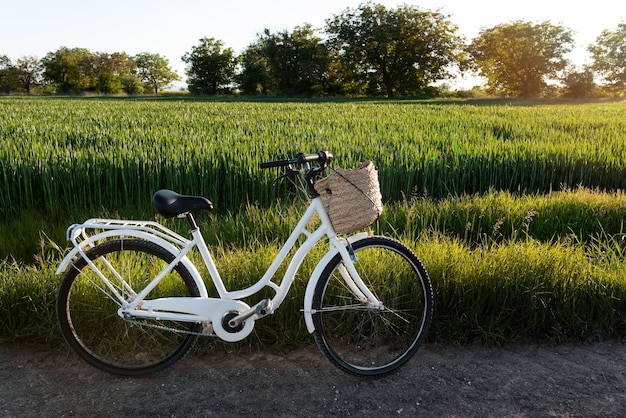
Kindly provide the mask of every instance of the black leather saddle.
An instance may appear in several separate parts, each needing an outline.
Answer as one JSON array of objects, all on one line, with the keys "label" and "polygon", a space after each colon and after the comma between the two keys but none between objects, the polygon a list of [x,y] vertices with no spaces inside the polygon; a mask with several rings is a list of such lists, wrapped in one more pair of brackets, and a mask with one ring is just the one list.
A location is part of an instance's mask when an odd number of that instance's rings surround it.
[{"label": "black leather saddle", "polygon": [[170,190],[163,189],[156,192],[152,198],[152,203],[153,207],[158,213],[166,218],[172,218],[193,211],[203,209],[212,209],[213,205],[207,198],[199,196],[194,196],[182,195]]}]

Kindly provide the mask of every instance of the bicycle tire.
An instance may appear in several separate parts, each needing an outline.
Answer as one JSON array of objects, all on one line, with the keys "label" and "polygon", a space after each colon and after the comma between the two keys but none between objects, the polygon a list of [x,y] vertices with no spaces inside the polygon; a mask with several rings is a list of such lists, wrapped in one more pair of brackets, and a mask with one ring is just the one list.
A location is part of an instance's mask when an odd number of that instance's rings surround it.
[{"label": "bicycle tire", "polygon": [[[83,258],[79,257],[70,266],[60,284],[56,304],[57,319],[62,334],[70,347],[82,358],[95,367],[111,373],[129,376],[146,375],[168,367],[183,357],[194,345],[202,328],[200,324],[181,322],[146,320],[130,321],[118,316],[119,302]],[[121,239],[104,242],[86,252],[87,257],[105,274],[110,271],[104,264],[105,260],[113,265],[135,292],[140,291],[161,270],[174,259],[173,255],[158,245],[148,241],[133,239],[125,240]],[[178,296],[201,296],[190,272],[179,262],[150,294],[150,298]],[[123,289],[111,273],[108,278],[124,296],[132,297],[132,291]]]},{"label": "bicycle tire", "polygon": [[313,298],[313,322],[315,326],[314,338],[321,351],[335,366],[350,374],[367,377],[378,377],[394,372],[414,355],[425,340],[433,316],[433,294],[431,282],[420,260],[408,247],[396,240],[379,236],[374,236],[355,242],[352,246],[356,259],[354,265],[366,286],[385,305],[383,310],[367,307],[355,297],[338,271],[343,262],[339,253],[325,267],[316,286]]}]

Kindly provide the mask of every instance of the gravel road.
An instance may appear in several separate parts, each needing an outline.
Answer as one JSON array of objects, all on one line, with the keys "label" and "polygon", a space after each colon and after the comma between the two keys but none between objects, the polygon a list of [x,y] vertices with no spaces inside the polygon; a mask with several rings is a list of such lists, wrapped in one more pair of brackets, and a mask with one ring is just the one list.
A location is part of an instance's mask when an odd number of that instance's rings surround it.
[{"label": "gravel road", "polygon": [[220,417],[264,416],[281,417],[371,416],[496,417],[506,416],[525,417],[551,416],[626,417],[626,344],[618,340],[590,344],[566,345],[519,344],[498,348],[477,346],[455,347],[429,343],[398,373],[376,380],[365,380],[347,375],[334,368],[317,350],[314,344],[279,355],[261,352],[239,354],[222,352],[206,355],[192,354],[163,372],[145,378],[125,378],[108,374],[93,368],[67,350],[38,347],[22,347],[0,344],[0,415],[8,417],[136,417],[140,416],[169,417],[205,416]]}]

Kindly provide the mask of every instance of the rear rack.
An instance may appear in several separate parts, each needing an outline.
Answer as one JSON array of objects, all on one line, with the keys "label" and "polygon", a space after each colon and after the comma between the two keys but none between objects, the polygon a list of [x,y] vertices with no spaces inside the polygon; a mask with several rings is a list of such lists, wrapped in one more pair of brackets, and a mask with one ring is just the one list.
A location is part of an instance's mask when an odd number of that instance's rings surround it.
[{"label": "rear rack", "polygon": [[113,230],[139,231],[148,233],[157,236],[170,242],[176,245],[183,246],[187,244],[190,240],[176,233],[156,222],[152,221],[119,220],[115,219],[109,219],[91,218],[80,224],[74,224],[69,227],[66,234],[67,240],[78,246],[80,242],[86,240],[90,237],[102,231]]}]

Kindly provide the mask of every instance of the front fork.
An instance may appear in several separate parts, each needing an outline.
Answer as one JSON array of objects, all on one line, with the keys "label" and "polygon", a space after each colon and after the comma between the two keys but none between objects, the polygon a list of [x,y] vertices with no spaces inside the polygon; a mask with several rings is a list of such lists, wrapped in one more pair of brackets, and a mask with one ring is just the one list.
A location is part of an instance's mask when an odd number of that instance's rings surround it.
[{"label": "front fork", "polygon": [[356,255],[350,242],[348,240],[346,245],[340,242],[337,248],[342,258],[342,263],[339,265],[338,270],[346,283],[356,298],[369,307],[380,310],[384,310],[384,305],[370,290],[363,281],[356,269],[354,265],[358,262],[358,258]]}]

